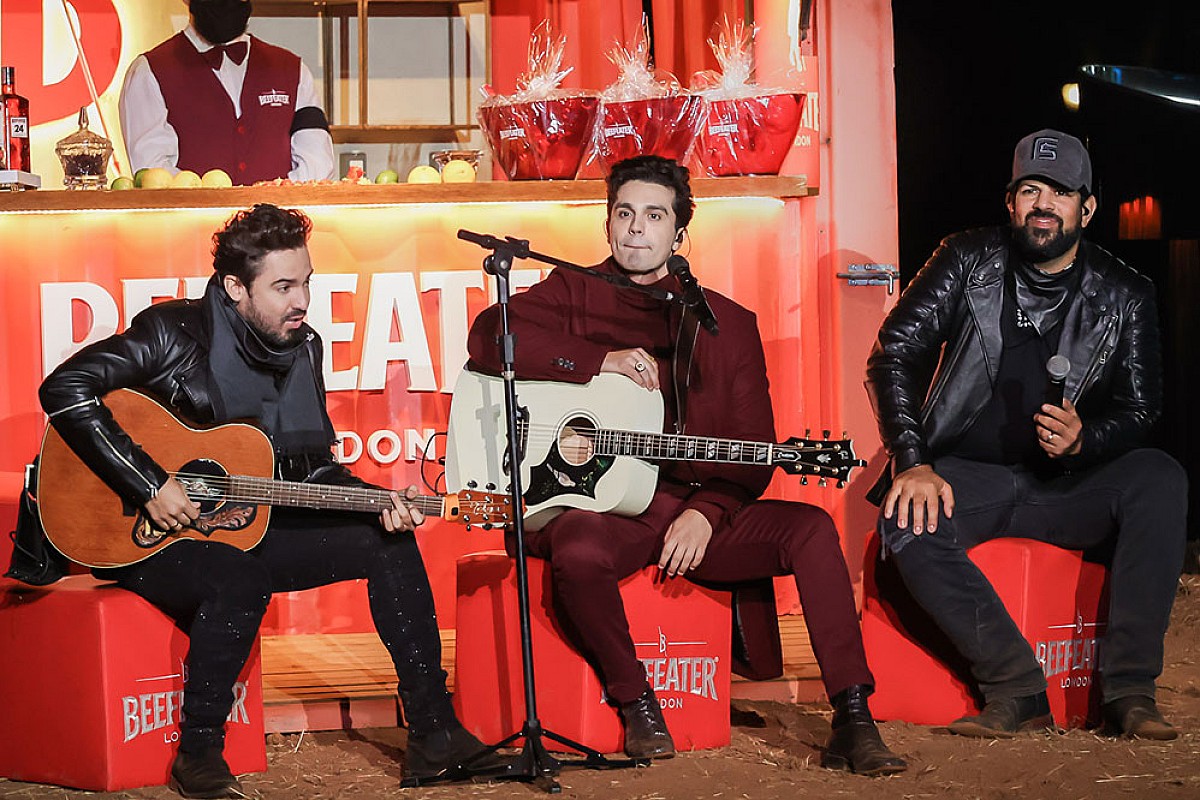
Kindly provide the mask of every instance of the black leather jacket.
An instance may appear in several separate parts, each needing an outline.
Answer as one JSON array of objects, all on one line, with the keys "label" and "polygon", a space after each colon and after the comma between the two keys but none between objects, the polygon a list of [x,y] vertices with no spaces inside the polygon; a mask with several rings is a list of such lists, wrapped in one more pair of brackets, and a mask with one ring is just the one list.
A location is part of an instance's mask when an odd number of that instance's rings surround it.
[{"label": "black leather jacket", "polygon": [[[184,419],[201,424],[227,422],[216,418],[209,385],[208,360],[210,333],[202,300],[179,300],[153,305],[136,316],[126,331],[86,347],[59,366],[45,380],[38,391],[41,403],[58,433],[107,484],[124,497],[140,506],[152,498],[167,479],[167,472],[150,458],[118,425],[100,399],[116,388],[134,388],[153,397]],[[361,483],[329,455],[305,458],[299,463],[278,463],[276,476],[290,480],[315,479],[322,483]],[[322,363],[322,343],[315,334],[308,342],[313,365]]]},{"label": "black leather jacket", "polygon": [[[947,237],[911,283],[884,322],[868,360],[866,386],[892,466],[882,477],[870,496],[877,503],[890,485],[891,476],[945,454],[968,429],[991,395],[1002,350],[1000,319],[1005,274],[1010,256],[1009,229],[997,227],[969,231]],[[1083,421],[1081,453],[1062,460],[1063,467],[1074,469],[1110,459],[1143,443],[1161,413],[1162,398],[1160,342],[1153,284],[1099,246],[1081,240],[1075,268],[1082,270],[1079,287],[1064,320],[1059,349],[1072,363],[1063,394],[1075,404]]]}]

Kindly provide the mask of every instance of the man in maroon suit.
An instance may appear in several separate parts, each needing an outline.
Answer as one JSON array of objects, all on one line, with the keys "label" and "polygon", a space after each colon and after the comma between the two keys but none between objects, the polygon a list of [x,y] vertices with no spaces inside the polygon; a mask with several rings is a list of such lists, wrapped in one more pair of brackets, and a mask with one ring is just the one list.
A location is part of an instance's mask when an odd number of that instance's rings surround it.
[{"label": "man in maroon suit", "polygon": [[[867,706],[873,680],[866,663],[850,581],[833,521],[822,509],[802,503],[758,499],[771,478],[771,467],[679,462],[664,465],[653,500],[645,512],[633,518],[574,509],[566,511],[526,539],[529,554],[551,561],[556,602],[603,680],[608,697],[618,706],[625,729],[626,753],[633,757],[664,757],[674,754],[674,744],[634,646],[618,590],[619,580],[655,562],[665,575],[733,586],[777,575],[794,575],[823,681],[834,705],[833,734],[821,764],[875,776],[902,771],[906,765],[883,744]],[[517,339],[515,366],[519,378],[584,383],[603,372],[619,373],[648,390],[662,390],[662,401],[647,394],[646,403],[665,402],[667,431],[732,439],[776,442],[763,349],[753,313],[715,292],[706,293],[721,335],[697,330],[698,320],[677,305],[561,268],[510,302],[510,322]],[[667,262],[682,243],[694,208],[687,170],[668,159],[643,155],[617,164],[609,175],[606,230],[612,256],[594,269],[623,276],[638,284],[679,294],[681,286]],[[493,373],[500,369],[498,307],[491,307],[473,323],[468,345],[474,368]],[[685,402],[678,402],[672,363],[682,342],[681,359],[691,359]]]},{"label": "man in maroon suit", "polygon": [[132,168],[164,167],[173,172],[186,169],[202,174],[211,169],[222,168],[238,186],[276,179],[307,180],[332,179],[335,175],[332,143],[325,114],[318,104],[311,73],[296,54],[246,34],[251,8],[249,0],[189,0],[190,26],[133,61],[126,76],[119,103],[121,125]]}]

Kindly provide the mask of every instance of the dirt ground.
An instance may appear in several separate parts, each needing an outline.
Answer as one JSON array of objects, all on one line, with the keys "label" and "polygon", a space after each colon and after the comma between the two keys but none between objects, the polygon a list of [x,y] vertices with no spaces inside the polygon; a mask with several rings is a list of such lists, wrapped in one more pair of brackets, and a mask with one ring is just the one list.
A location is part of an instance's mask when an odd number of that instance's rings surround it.
[{"label": "dirt ground", "polygon": [[[817,767],[830,713],[824,707],[741,701],[734,702],[731,746],[718,750],[686,753],[646,768],[596,771],[568,768],[558,774],[562,797],[583,800],[751,800],[799,797],[869,797],[873,800],[940,798],[963,800],[1002,798],[1077,800],[1084,798],[1200,798],[1200,639],[1194,630],[1200,622],[1200,575],[1183,576],[1166,645],[1166,663],[1159,690],[1159,706],[1183,733],[1174,743],[1155,743],[1108,739],[1087,731],[1030,735],[1007,741],[979,741],[949,735],[945,730],[890,722],[881,725],[886,741],[910,762],[908,773],[873,780]],[[268,736],[269,771],[242,779],[248,796],[268,800],[319,800],[325,798],[401,798],[423,800],[478,797],[500,800],[540,797],[546,793],[529,783],[455,784],[405,790],[399,788],[405,733],[391,729]],[[137,798],[167,800],[177,796],[163,786],[104,795],[0,780],[0,798]]]}]

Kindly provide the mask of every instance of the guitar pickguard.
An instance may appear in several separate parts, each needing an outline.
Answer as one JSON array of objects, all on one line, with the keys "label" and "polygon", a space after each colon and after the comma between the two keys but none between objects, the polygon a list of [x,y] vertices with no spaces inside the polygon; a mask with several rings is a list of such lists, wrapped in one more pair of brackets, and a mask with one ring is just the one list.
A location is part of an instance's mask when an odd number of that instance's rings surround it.
[{"label": "guitar pickguard", "polygon": [[574,495],[595,498],[597,485],[613,465],[615,458],[610,456],[596,457],[581,465],[575,466],[566,462],[555,448],[551,449],[542,463],[531,468],[529,486],[524,495],[524,499],[527,505],[534,506],[563,495]]},{"label": "guitar pickguard", "polygon": [[[259,511],[256,505],[226,499],[226,490],[221,487],[230,479],[228,473],[220,463],[210,459],[202,458],[187,462],[175,476],[188,495],[201,509],[200,516],[188,527],[193,531],[207,537],[218,531],[237,531],[244,530],[254,523]],[[161,530],[140,511],[135,520],[132,532],[132,540],[140,548],[156,548],[163,539],[176,533]]]}]

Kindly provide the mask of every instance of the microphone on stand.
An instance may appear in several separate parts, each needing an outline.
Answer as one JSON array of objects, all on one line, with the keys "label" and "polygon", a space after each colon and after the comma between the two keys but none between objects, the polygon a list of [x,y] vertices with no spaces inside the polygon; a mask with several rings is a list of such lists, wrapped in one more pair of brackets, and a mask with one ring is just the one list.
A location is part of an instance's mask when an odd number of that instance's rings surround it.
[{"label": "microphone on stand", "polygon": [[1070,370],[1070,361],[1064,356],[1059,354],[1049,358],[1046,364],[1048,383],[1045,401],[1048,404],[1063,407],[1064,395],[1064,382]]},{"label": "microphone on stand", "polygon": [[714,336],[718,334],[718,324],[715,316],[705,297],[704,291],[690,271],[690,265],[684,257],[676,254],[671,256],[667,263],[668,271],[675,276],[681,285],[684,303],[695,311],[698,317],[700,324]]}]

